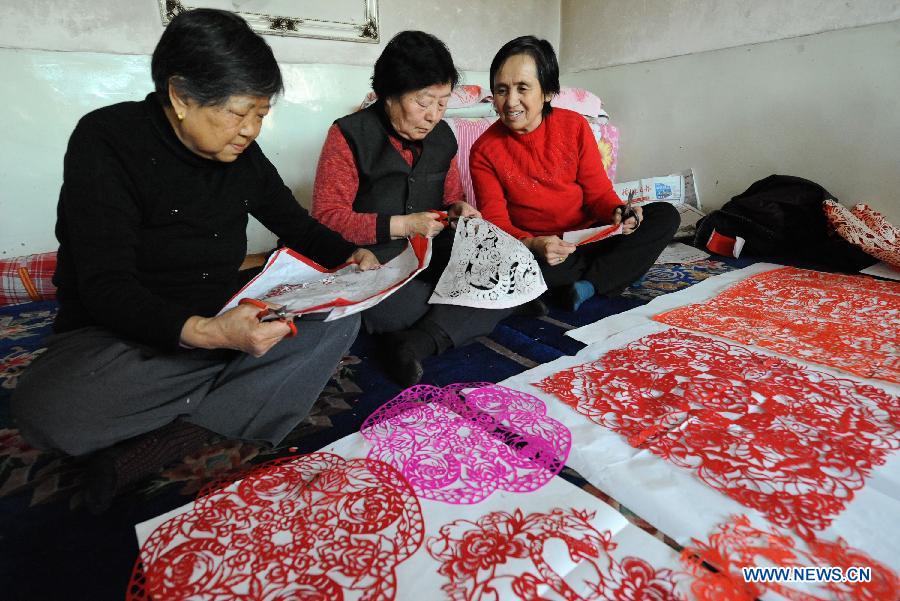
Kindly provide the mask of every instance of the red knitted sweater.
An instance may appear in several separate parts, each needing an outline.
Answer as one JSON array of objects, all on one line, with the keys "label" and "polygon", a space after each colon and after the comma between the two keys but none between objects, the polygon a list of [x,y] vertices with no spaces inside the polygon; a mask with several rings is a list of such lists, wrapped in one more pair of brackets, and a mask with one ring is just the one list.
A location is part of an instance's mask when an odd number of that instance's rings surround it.
[{"label": "red knitted sweater", "polygon": [[479,209],[484,217],[518,239],[548,235],[559,235],[563,232],[585,228],[599,222],[608,223],[612,221],[614,208],[622,204],[605,171],[596,141],[586,120],[580,114],[555,107],[534,131],[524,134],[513,133],[497,120],[473,145],[470,157],[470,169]]},{"label": "red knitted sweater", "polygon": [[[389,216],[381,220],[382,227],[378,227],[379,214],[373,213],[360,213],[353,210],[353,206],[359,186],[359,178],[353,154],[338,125],[332,125],[329,129],[319,160],[313,191],[311,212],[314,218],[331,229],[339,233],[347,240],[359,245],[368,245],[389,240]],[[455,156],[445,177],[444,202],[446,206],[465,199]],[[413,165],[413,150],[403,148],[402,142],[393,137],[389,137],[391,143],[409,165]]]}]

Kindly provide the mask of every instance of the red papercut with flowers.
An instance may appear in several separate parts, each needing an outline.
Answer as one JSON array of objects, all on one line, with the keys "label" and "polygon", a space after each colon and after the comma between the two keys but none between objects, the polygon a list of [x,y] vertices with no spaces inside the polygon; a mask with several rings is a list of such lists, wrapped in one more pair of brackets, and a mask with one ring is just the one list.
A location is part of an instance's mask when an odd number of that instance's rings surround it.
[{"label": "red papercut with flowers", "polygon": [[709,301],[690,305],[656,315],[653,319],[661,323],[724,337],[746,344],[751,344],[803,360],[841,369],[860,376],[900,383],[900,346],[897,341],[900,330],[900,284],[861,276],[852,276],[804,270],[789,267],[758,274],[732,286]]},{"label": "red papercut with flowers", "polygon": [[[818,601],[822,599],[836,599],[842,601],[886,601],[900,598],[900,580],[895,572],[857,549],[849,547],[841,537],[834,542],[815,539],[800,547],[793,538],[772,529],[765,531],[752,526],[746,516],[735,516],[731,523],[719,526],[707,543],[693,539],[693,544],[683,550],[682,559],[687,563],[696,579],[690,586],[698,601],[753,601],[769,591],[795,601]],[[848,567],[868,567],[872,570],[870,582],[837,582],[817,583],[815,593],[804,592],[783,583],[745,583],[741,567],[838,567],[846,576]],[[704,562],[718,571],[714,572],[702,566]]]},{"label": "red papercut with flowers", "polygon": [[[676,590],[675,574],[670,569],[656,569],[644,560],[637,557],[613,558],[611,553],[617,546],[608,530],[600,531],[590,524],[594,513],[572,509],[568,510],[556,508],[547,513],[493,512],[475,521],[458,520],[441,527],[438,536],[428,538],[427,547],[432,557],[441,563],[438,573],[449,580],[442,587],[448,598],[458,601],[489,599],[518,599],[529,600],[560,598],[572,600],[591,599],[612,599],[624,601],[684,599]],[[566,560],[578,564],[578,577],[567,579],[555,569],[547,547],[551,541],[565,546]]]},{"label": "red papercut with flowers", "polygon": [[537,384],[591,420],[624,436],[633,447],[645,448],[678,466],[693,471],[702,481],[746,506],[762,512],[772,523],[796,531],[802,538],[812,538],[846,508],[872,471],[900,446],[900,399],[878,388],[814,371],[779,358],[758,354],[742,347],[677,330],[668,330],[639,339],[596,360],[555,374]]},{"label": "red papercut with flowers", "polygon": [[[367,457],[388,463],[401,471],[420,498],[459,504],[478,503],[496,491],[529,492],[542,487],[563,468],[571,445],[571,433],[564,425],[546,415],[546,407],[542,401],[531,395],[496,385],[474,383],[439,387],[420,385],[408,389],[381,407],[362,424],[361,433],[374,446]],[[464,396],[461,391],[468,388],[472,389]]]},{"label": "red papercut with flowers", "polygon": [[346,460],[334,454],[318,453],[276,461],[255,470],[239,483],[220,489],[206,489],[189,512],[172,518],[154,531],[143,546],[127,599],[182,599],[241,600],[340,599],[350,595],[373,601],[393,599],[396,592],[395,567],[420,549],[424,527],[420,506],[410,487],[396,470],[383,463],[366,459]]}]

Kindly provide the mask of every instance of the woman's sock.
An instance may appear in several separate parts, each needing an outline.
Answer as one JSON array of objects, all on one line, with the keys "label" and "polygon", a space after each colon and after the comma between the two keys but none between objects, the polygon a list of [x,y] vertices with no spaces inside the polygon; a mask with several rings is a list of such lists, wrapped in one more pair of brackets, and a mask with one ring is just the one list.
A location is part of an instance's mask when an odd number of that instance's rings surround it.
[{"label": "woman's sock", "polygon": [[595,294],[595,288],[591,282],[584,280],[579,280],[572,284],[569,290],[567,290],[567,309],[574,312],[578,310],[581,305]]}]

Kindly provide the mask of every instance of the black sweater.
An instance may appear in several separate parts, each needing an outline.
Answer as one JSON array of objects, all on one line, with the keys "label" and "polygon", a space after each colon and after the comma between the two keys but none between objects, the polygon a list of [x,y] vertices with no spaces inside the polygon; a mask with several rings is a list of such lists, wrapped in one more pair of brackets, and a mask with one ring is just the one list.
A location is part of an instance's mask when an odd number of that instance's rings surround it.
[{"label": "black sweater", "polygon": [[325,266],[333,267],[348,259],[356,247],[313,219],[298,203],[255,141],[232,163],[213,162],[193,154],[178,139],[154,93],[141,102],[127,102],[100,109],[83,116],[71,136],[64,161],[64,179],[59,199],[56,232],[60,245],[55,276],[60,308],[54,328],[59,333],[90,325],[100,325],[133,340],[162,348],[177,349],[182,326],[191,315],[213,316],[239,288],[238,269],[246,253],[246,229],[249,213],[283,240],[285,244]]}]

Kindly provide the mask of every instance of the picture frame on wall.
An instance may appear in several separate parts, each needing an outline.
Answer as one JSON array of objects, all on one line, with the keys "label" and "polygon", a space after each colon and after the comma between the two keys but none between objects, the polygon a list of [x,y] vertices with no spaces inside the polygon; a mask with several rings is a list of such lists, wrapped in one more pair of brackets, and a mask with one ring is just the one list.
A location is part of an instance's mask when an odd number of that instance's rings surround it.
[{"label": "picture frame on wall", "polygon": [[167,25],[174,17],[182,12],[197,8],[213,8],[231,11],[245,19],[254,31],[267,35],[292,36],[369,43],[379,43],[379,33],[377,0],[330,0],[326,2],[315,0],[185,0],[158,0],[163,25]]}]

